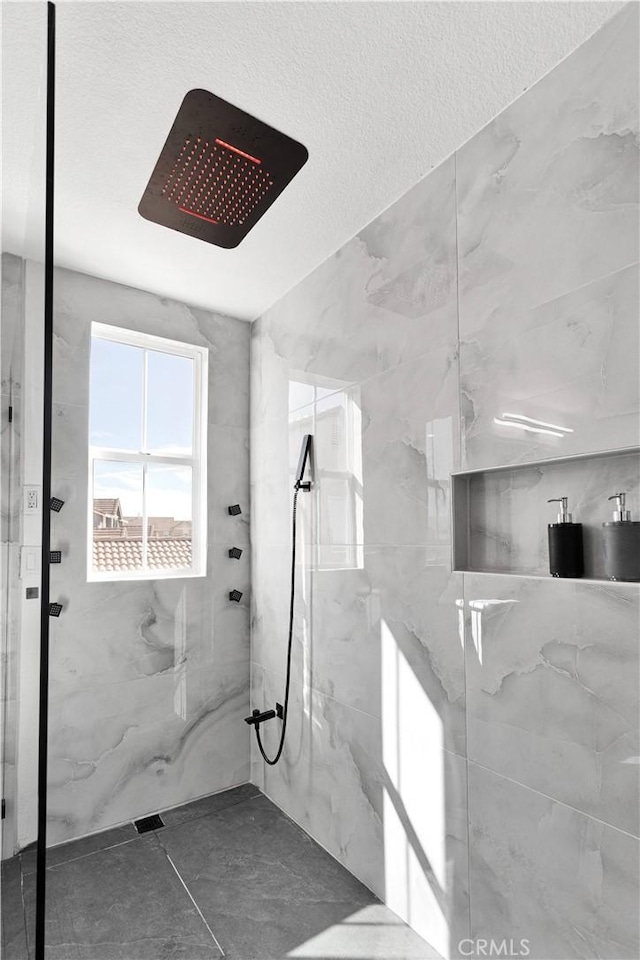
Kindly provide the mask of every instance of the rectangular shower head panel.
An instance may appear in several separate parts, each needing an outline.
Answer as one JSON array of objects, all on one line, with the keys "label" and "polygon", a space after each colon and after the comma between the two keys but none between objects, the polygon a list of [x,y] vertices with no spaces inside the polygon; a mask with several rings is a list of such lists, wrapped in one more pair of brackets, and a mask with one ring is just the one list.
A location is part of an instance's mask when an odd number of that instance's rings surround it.
[{"label": "rectangular shower head panel", "polygon": [[207,91],[197,89],[189,92],[184,99],[139,206],[139,213],[149,220],[228,249],[237,246],[304,164],[308,156],[306,147]]}]

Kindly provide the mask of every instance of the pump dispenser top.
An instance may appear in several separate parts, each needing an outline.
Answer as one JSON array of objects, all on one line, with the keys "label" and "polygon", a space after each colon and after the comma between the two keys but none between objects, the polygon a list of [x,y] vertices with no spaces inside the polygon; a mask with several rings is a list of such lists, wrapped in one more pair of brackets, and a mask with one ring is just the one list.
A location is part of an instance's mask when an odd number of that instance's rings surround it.
[{"label": "pump dispenser top", "polygon": [[558,516],[557,522],[561,524],[566,523],[572,523],[572,514],[568,512],[568,497],[564,497],[548,499],[547,503],[556,502],[562,503]]},{"label": "pump dispenser top", "polygon": [[622,492],[608,497],[608,501],[616,500],[616,508],[613,513],[612,522],[629,522],[631,519],[630,511],[625,509],[625,504],[626,494]]},{"label": "pump dispenser top", "polygon": [[572,522],[572,515],[568,510],[568,496],[548,499],[548,503],[557,502],[561,504],[556,523],[548,524],[548,536],[550,571],[552,576],[560,578],[579,578],[583,576],[584,570],[582,524]]},{"label": "pump dispenser top", "polygon": [[609,497],[608,501],[615,500],[616,504],[612,520],[603,524],[604,566],[605,577],[611,580],[628,581],[635,582],[640,581],[640,522],[632,520],[630,511],[625,508],[626,495],[623,491]]}]

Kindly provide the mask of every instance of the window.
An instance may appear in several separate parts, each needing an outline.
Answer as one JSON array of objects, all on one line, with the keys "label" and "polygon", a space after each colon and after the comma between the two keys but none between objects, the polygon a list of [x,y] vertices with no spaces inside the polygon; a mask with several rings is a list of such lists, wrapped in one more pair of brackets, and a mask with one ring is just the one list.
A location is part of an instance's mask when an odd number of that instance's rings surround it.
[{"label": "window", "polygon": [[92,324],[90,379],[88,531],[88,580],[160,579],[170,577],[203,576],[206,571],[206,447],[208,354],[207,349],[97,323]]}]

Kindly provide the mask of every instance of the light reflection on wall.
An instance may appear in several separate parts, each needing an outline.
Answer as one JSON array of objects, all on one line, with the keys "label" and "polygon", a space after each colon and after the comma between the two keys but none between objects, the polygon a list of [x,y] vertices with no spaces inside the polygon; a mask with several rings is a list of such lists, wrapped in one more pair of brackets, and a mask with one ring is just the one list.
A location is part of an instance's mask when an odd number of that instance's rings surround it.
[{"label": "light reflection on wall", "polygon": [[174,711],[182,720],[186,720],[188,707],[187,698],[187,613],[186,592],[183,588],[176,606],[174,624]]},{"label": "light reflection on wall", "polygon": [[442,720],[400,650],[386,620],[381,620],[382,733],[385,787],[384,792],[384,844],[386,903],[444,956],[449,954],[449,930],[446,913],[445,786],[444,780]]},{"label": "light reflection on wall", "polygon": [[484,652],[483,649],[483,617],[488,610],[489,614],[495,612],[496,608],[513,605],[519,602],[513,599],[479,599],[469,601],[468,605],[471,613],[471,635],[479,663],[482,665]]},{"label": "light reflection on wall", "polygon": [[291,475],[296,464],[303,435],[308,432],[314,435],[314,470],[317,510],[315,520],[316,570],[358,569],[364,566],[364,521],[362,453],[362,419],[359,387],[334,383],[330,386],[295,380],[289,383],[290,412],[289,423],[289,459]]},{"label": "light reflection on wall", "polygon": [[450,544],[451,538],[450,501],[451,495],[451,474],[453,470],[453,422],[451,417],[445,417],[426,422],[425,453],[427,482],[426,499],[428,534],[431,542]]}]

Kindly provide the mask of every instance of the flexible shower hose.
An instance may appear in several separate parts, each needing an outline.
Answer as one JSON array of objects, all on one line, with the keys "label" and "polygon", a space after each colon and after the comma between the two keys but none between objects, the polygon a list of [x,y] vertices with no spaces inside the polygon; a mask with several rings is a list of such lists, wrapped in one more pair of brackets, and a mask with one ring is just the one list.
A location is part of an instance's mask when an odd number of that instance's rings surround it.
[{"label": "flexible shower hose", "polygon": [[265,762],[270,765],[275,765],[280,758],[284,747],[288,714],[291,666],[295,601],[295,571],[296,549],[296,533],[297,499],[300,488],[296,485],[293,499],[292,518],[292,540],[291,563],[290,598],[287,659],[283,719],[278,749],[274,758],[269,758],[264,749],[261,739],[259,724],[255,725],[256,737],[260,752]]}]

